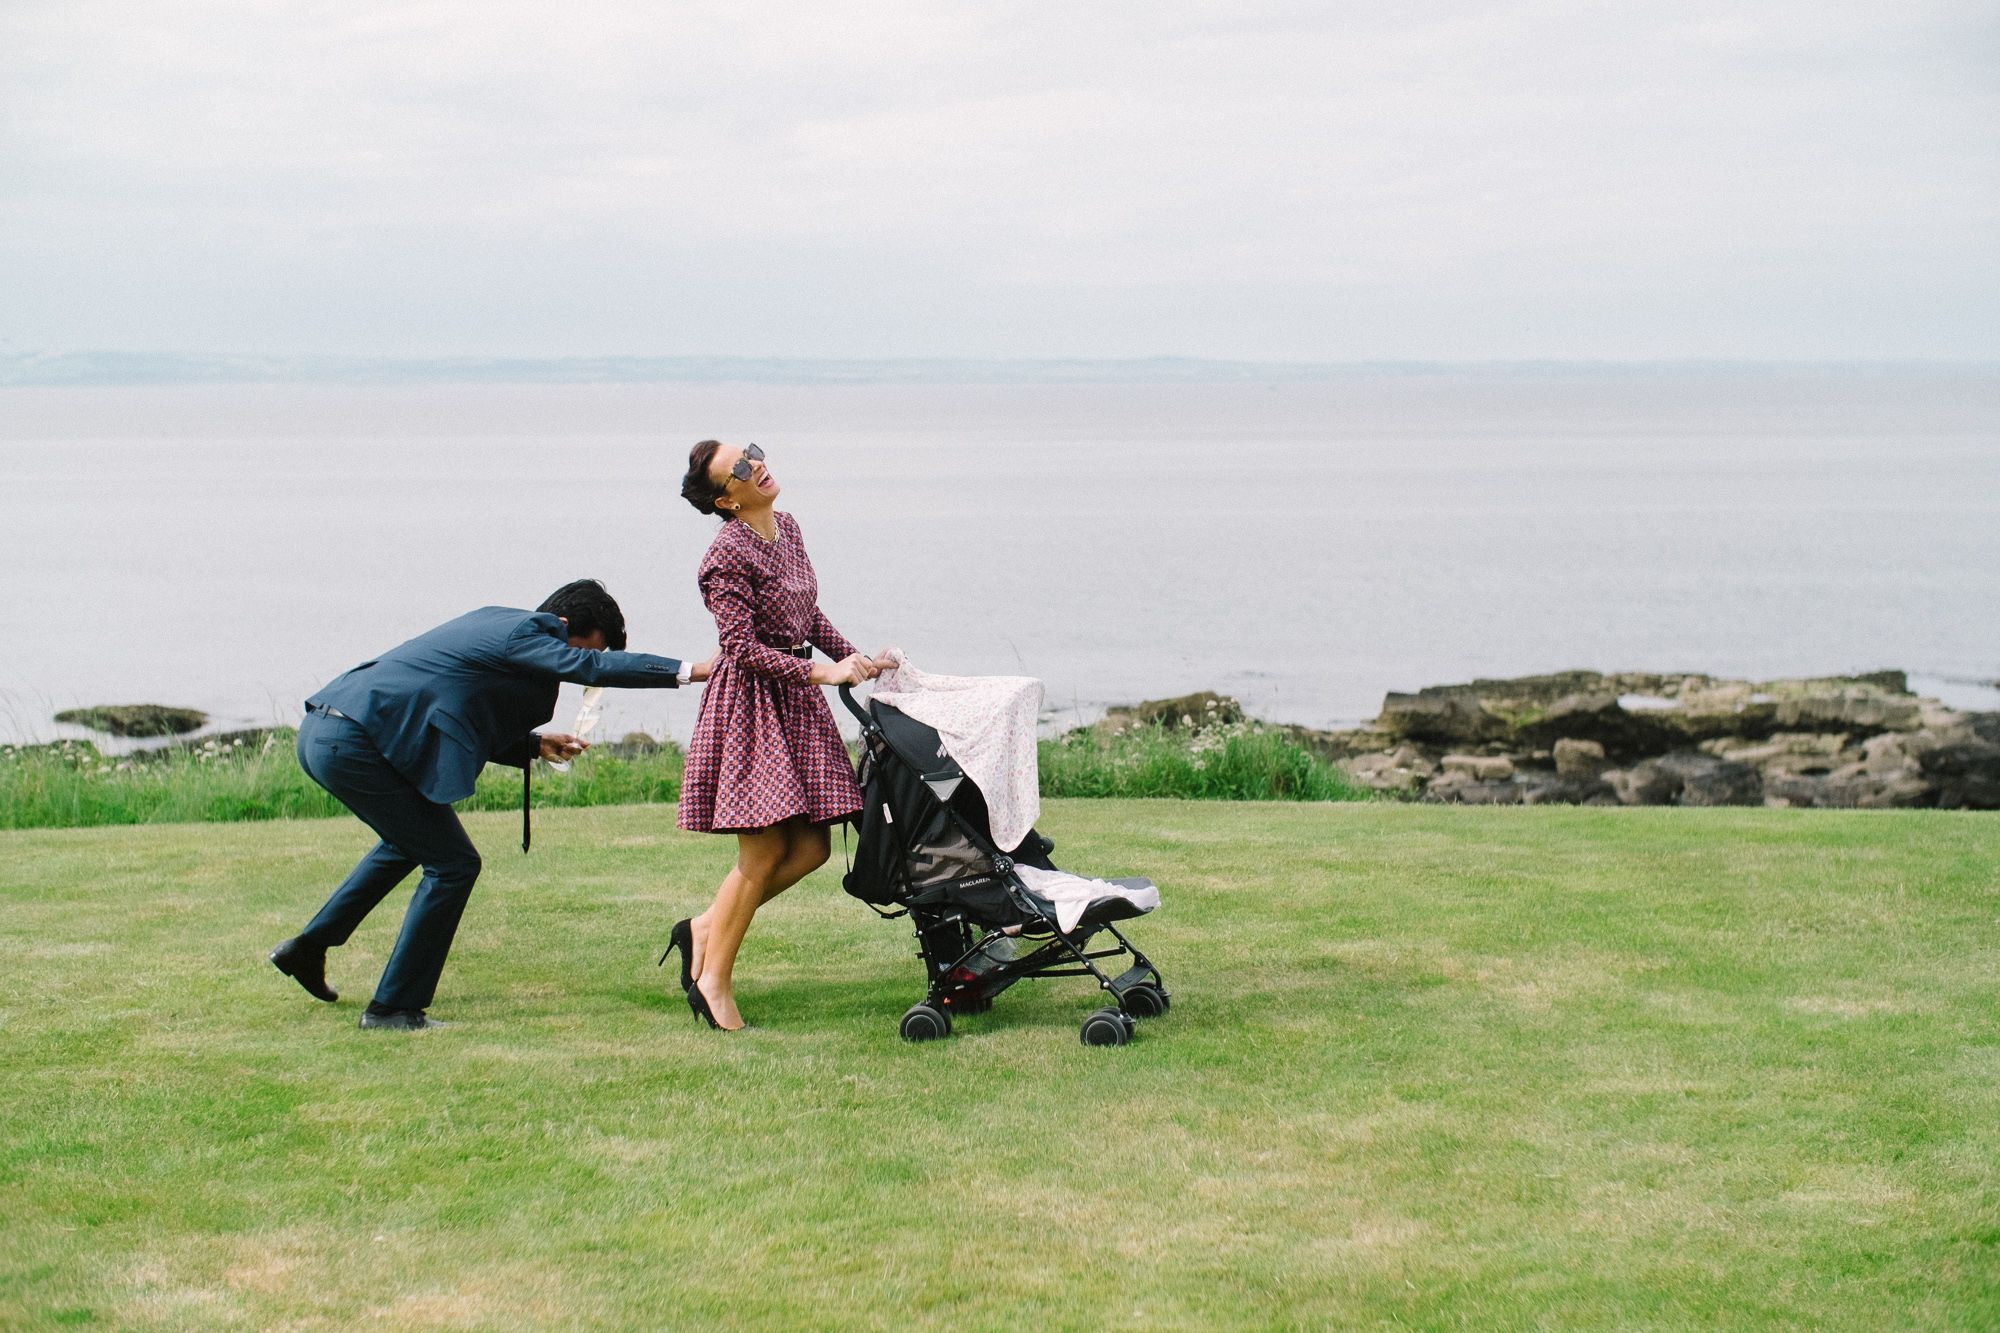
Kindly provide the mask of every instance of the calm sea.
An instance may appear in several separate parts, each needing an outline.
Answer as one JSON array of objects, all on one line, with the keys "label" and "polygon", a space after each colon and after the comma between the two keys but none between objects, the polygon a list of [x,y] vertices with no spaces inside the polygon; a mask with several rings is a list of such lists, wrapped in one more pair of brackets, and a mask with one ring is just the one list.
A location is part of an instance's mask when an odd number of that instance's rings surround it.
[{"label": "calm sea", "polygon": [[[713,529],[676,495],[688,444],[708,435],[763,444],[818,566],[824,609],[864,649],[899,643],[927,669],[1040,676],[1052,706],[1086,716],[1109,703],[1215,687],[1269,718],[1329,727],[1373,716],[1386,689],[1574,667],[1686,670],[1760,677],[1902,666],[1961,704],[2000,707],[2000,630],[2000,377],[1990,373],[1512,374],[1468,372],[1267,384],[117,388],[0,390],[0,730],[9,740],[58,736],[50,714],[77,703],[151,701],[199,706],[227,727],[290,720],[319,681],[429,626],[482,603],[529,606],[570,577],[601,577],[627,608],[635,648],[704,655],[714,640],[692,576]],[[615,694],[606,730],[688,734],[697,694]]]}]

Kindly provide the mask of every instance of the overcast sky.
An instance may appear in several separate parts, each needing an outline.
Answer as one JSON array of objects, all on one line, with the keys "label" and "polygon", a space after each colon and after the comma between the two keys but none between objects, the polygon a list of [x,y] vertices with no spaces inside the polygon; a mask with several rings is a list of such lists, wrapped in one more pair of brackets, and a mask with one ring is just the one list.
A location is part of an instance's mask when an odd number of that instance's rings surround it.
[{"label": "overcast sky", "polygon": [[2000,6],[1939,0],[1527,3],[1114,3],[885,0],[869,4],[306,0],[0,0],[0,351],[99,349],[438,355],[1203,356],[1268,359],[2000,356]]}]

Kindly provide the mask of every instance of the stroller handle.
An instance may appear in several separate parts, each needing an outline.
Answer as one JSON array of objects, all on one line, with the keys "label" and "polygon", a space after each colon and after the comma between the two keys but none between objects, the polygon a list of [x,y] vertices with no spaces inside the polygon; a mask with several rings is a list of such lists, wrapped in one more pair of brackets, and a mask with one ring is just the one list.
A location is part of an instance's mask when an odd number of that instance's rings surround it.
[{"label": "stroller handle", "polygon": [[856,699],[849,684],[841,684],[838,688],[838,693],[844,704],[865,727],[873,726],[873,719],[867,711]]}]

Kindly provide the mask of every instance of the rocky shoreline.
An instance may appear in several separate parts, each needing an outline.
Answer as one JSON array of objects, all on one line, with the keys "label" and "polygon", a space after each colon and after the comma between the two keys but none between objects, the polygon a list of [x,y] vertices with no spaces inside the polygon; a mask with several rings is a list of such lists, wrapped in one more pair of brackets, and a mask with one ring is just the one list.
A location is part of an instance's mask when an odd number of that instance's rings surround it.
[{"label": "rocky shoreline", "polygon": [[1503,680],[1483,680],[1388,695],[1375,722],[1353,731],[1293,733],[1369,789],[1430,801],[1455,803],[2000,809],[2000,712],[1965,712],[1911,693],[1904,672],[1756,682],[1689,674],[1575,671]]},{"label": "rocky shoreline", "polygon": [[[1903,671],[1755,682],[1682,673],[1572,671],[1433,687],[1386,696],[1380,714],[1366,727],[1335,731],[1268,725],[1334,764],[1358,787],[1407,799],[1466,804],[1538,804],[2000,809],[2000,713],[1958,710],[1912,692]],[[1234,699],[1206,692],[1113,709],[1089,731],[1148,726],[1199,732],[1251,724]],[[198,751],[267,751],[290,730],[260,728],[217,735],[181,736],[123,757],[131,763],[159,762]],[[156,736],[187,724],[182,711],[149,705],[92,710],[87,724],[128,736]],[[673,745],[636,733],[596,748],[603,754],[640,759]],[[10,753],[60,749],[96,752],[90,741],[8,747]]]}]

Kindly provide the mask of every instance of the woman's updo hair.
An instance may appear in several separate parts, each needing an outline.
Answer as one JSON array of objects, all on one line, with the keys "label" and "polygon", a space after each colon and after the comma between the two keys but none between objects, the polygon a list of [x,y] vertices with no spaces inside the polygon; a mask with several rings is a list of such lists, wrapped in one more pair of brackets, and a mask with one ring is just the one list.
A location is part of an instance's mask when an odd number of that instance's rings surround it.
[{"label": "woman's updo hair", "polygon": [[714,502],[724,494],[726,487],[717,487],[711,479],[709,472],[715,453],[721,446],[720,440],[711,439],[698,442],[690,452],[688,469],[680,493],[697,511],[707,515],[719,512]]}]

